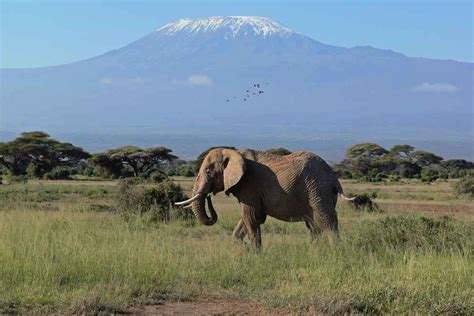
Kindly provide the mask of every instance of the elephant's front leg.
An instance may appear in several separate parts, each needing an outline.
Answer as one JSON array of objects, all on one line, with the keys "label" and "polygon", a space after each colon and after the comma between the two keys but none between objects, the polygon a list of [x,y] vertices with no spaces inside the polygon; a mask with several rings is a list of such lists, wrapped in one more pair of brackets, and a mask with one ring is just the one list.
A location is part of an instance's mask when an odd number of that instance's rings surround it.
[{"label": "elephant's front leg", "polygon": [[261,234],[260,225],[264,222],[258,219],[262,217],[260,213],[261,211],[254,207],[249,205],[241,204],[241,216],[250,240],[253,245],[258,249],[261,247]]},{"label": "elephant's front leg", "polygon": [[238,223],[234,229],[233,233],[233,237],[240,241],[242,241],[246,234],[247,233],[245,225],[242,219],[240,219]]}]

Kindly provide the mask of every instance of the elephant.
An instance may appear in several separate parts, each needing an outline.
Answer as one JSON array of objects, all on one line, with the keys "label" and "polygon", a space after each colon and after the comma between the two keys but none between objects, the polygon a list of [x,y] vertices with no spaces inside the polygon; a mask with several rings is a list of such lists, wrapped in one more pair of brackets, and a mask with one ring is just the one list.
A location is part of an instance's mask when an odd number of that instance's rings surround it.
[{"label": "elephant", "polygon": [[[203,161],[194,184],[191,198],[175,204],[192,208],[192,212],[201,224],[209,226],[216,224],[218,216],[213,206],[210,193],[214,194],[224,191],[226,195],[232,194],[239,200],[241,217],[233,232],[233,237],[242,241],[247,233],[252,244],[257,248],[261,248],[261,232],[260,225],[264,223],[267,216],[289,222],[304,222],[313,238],[317,237],[324,229],[338,234],[338,221],[335,207],[339,195],[348,200],[344,193],[337,176],[328,164],[316,154],[304,151],[296,152],[283,156],[275,155],[265,152],[248,149],[237,150],[225,148],[217,148],[210,151]],[[206,199],[211,217],[206,214],[205,205]]]}]

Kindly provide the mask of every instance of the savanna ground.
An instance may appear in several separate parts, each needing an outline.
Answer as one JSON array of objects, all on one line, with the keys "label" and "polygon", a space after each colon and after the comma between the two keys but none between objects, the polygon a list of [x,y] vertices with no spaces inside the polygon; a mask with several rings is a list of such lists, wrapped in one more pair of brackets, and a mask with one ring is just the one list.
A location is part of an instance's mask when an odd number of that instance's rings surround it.
[{"label": "savanna ground", "polygon": [[[143,312],[189,314],[286,312],[337,313],[417,313],[474,314],[474,308],[474,226],[474,209],[472,200],[453,195],[452,182],[425,184],[413,182],[402,184],[375,184],[342,182],[346,193],[377,193],[376,201],[383,212],[356,212],[344,201],[339,201],[340,238],[332,242],[324,236],[312,242],[304,223],[286,223],[269,218],[263,226],[263,249],[259,254],[232,239],[231,233],[240,216],[235,198],[220,194],[213,199],[220,218],[215,226],[205,227],[180,220],[172,220],[167,223],[150,223],[139,217],[126,221],[112,211],[116,197],[116,181],[34,181],[27,184],[0,185],[0,313],[19,312]],[[189,192],[193,179],[177,178],[178,182]]]}]

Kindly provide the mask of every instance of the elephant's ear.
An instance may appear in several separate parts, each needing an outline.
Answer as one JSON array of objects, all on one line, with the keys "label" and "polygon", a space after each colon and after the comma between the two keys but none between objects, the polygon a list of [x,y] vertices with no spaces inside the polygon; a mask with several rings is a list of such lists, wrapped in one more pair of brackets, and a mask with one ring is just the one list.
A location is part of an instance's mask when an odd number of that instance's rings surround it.
[{"label": "elephant's ear", "polygon": [[226,194],[229,194],[228,190],[229,190],[239,182],[243,175],[246,169],[246,164],[244,159],[241,154],[234,150],[230,149],[224,149],[222,153],[223,153],[225,166],[224,171],[224,189]]}]

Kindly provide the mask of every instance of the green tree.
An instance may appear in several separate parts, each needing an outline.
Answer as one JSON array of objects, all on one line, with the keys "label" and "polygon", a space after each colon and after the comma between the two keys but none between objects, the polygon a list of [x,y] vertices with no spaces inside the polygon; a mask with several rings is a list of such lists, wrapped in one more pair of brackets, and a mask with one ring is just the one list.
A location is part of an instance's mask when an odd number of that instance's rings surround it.
[{"label": "green tree", "polygon": [[52,138],[46,133],[39,131],[32,132],[23,132],[21,136],[10,142],[0,143],[0,164],[10,171],[12,175],[25,175],[30,164],[30,170],[34,170],[35,176],[41,176],[50,171],[54,168],[60,166],[68,167],[77,165],[80,160],[89,158],[90,154],[85,151],[81,148],[75,146],[70,143],[66,143],[60,142]]},{"label": "green tree", "polygon": [[386,149],[379,145],[374,143],[360,143],[362,144],[358,144],[354,145],[347,150],[346,155],[349,158],[355,159],[360,158],[378,158],[383,156],[389,152]]},{"label": "green tree", "polygon": [[409,145],[405,144],[403,145],[394,145],[389,151],[389,155],[404,158],[408,158],[413,151],[414,149],[415,148]]},{"label": "green tree", "polygon": [[190,166],[184,166],[179,169],[179,175],[186,177],[191,177],[195,176],[195,173],[192,167]]},{"label": "green tree", "polygon": [[414,162],[419,165],[419,166],[424,167],[431,165],[440,163],[443,159],[443,158],[432,153],[419,150],[421,151],[416,151],[411,154],[411,156]]},{"label": "green tree", "polygon": [[340,174],[351,174],[352,177],[359,178],[366,178],[372,174],[376,175],[387,169],[389,164],[393,161],[386,160],[382,160],[388,152],[386,149],[379,145],[374,143],[362,143],[354,145],[347,150],[346,157],[341,163],[337,165]]},{"label": "green tree", "polygon": [[164,162],[168,162],[178,158],[171,154],[172,150],[164,147],[155,147],[143,149],[135,146],[124,146],[118,148],[109,150],[105,152],[94,155],[92,159],[93,163],[109,172],[113,175],[123,175],[127,169],[131,170],[134,176],[148,176],[151,172],[159,169]]},{"label": "green tree", "polygon": [[440,163],[442,167],[447,169],[450,170],[457,170],[455,171],[474,169],[474,163],[470,161],[467,161],[463,159],[451,159],[449,160],[445,160]]},{"label": "green tree", "polygon": [[29,160],[28,155],[24,149],[18,146],[12,142],[5,143],[0,143],[0,164],[13,175],[19,175],[26,172],[26,170]]},{"label": "green tree", "polygon": [[267,149],[266,152],[274,155],[283,156],[291,154],[292,152],[285,148],[279,147],[281,148],[275,148]]}]

